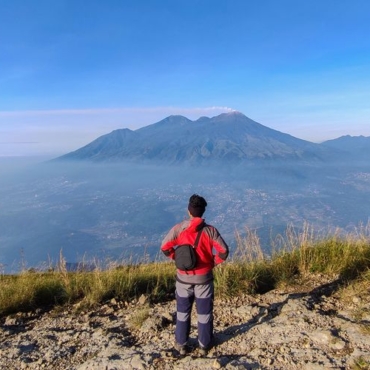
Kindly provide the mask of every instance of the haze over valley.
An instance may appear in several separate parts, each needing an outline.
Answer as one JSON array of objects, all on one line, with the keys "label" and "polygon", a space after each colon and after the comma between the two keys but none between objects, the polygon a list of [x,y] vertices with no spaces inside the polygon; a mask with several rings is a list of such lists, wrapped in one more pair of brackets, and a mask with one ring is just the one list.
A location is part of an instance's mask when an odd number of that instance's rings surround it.
[{"label": "haze over valley", "polygon": [[[347,145],[336,146],[336,140],[318,146],[269,129],[252,121],[253,135],[249,132],[251,121],[243,115],[237,115],[237,122],[223,120],[234,115],[217,116],[222,129],[218,131],[214,119],[207,119],[212,125],[202,127],[202,136],[196,131],[197,145],[184,152],[193,141],[189,127],[187,141],[181,142],[183,135],[178,135],[178,143],[171,148],[158,142],[156,138],[166,142],[165,131],[156,132],[156,127],[163,128],[163,121],[150,126],[149,142],[141,138],[142,145],[153,149],[145,160],[127,149],[127,142],[123,140],[120,147],[112,144],[110,135],[98,139],[80,150],[57,160],[39,160],[29,163],[11,158],[1,158],[0,199],[0,263],[3,271],[9,272],[31,267],[46,268],[57,263],[61,251],[67,262],[91,261],[95,258],[103,264],[111,259],[123,262],[163,258],[158,253],[161,240],[172,225],[187,217],[186,210],[188,197],[195,192],[203,195],[209,203],[205,216],[206,221],[218,228],[231,247],[235,248],[235,233],[245,234],[246,227],[257,231],[266,254],[271,251],[271,241],[290,224],[299,229],[307,222],[319,233],[325,234],[330,229],[338,228],[345,233],[368,223],[370,212],[370,166],[367,159],[369,138],[345,137]],[[118,153],[119,159],[106,158],[108,152]],[[183,118],[179,120],[193,128],[194,122]],[[176,125],[178,120],[170,117],[164,121]],[[294,148],[286,143],[276,145],[278,140],[288,140]],[[222,128],[229,124],[236,134]],[[204,143],[209,143],[208,152],[202,149]],[[92,147],[93,159],[87,154]],[[128,157],[121,155],[125,149]],[[76,158],[83,152],[85,157]]]}]

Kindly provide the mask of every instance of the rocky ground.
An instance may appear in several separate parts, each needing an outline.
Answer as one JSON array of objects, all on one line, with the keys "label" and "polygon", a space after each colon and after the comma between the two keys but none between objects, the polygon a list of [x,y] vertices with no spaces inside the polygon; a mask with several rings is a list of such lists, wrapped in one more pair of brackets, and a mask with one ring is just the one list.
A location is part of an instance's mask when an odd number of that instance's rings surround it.
[{"label": "rocky ground", "polygon": [[[246,295],[228,299],[215,299],[215,334],[216,344],[206,357],[201,357],[196,346],[196,325],[192,326],[190,352],[182,358],[173,347],[175,304],[174,300],[159,304],[149,304],[145,296],[134,302],[118,302],[114,299],[89,312],[77,306],[13,315],[1,319],[0,336],[0,369],[61,369],[65,370],[116,369],[282,369],[370,369],[370,311],[368,297],[352,296],[349,301],[339,299],[338,286],[336,280],[326,281],[321,278],[311,278],[284,289],[274,290],[262,295]],[[195,315],[192,322],[196,324]]]}]

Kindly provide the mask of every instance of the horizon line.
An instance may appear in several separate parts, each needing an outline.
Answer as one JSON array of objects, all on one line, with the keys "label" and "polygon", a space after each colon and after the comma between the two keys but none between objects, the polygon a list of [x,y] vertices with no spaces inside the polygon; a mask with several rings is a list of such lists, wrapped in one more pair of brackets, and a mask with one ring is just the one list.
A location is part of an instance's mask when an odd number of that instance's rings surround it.
[{"label": "horizon line", "polygon": [[193,114],[203,112],[209,112],[223,110],[229,112],[233,112],[238,110],[226,106],[222,106],[200,107],[188,108],[168,106],[163,106],[159,107],[129,107],[107,108],[92,108],[70,109],[56,109],[16,110],[0,111],[0,117],[19,116],[26,116],[49,115],[64,115],[83,114],[87,114],[116,113],[137,113],[141,112],[146,113],[157,113],[161,111],[184,111]]}]

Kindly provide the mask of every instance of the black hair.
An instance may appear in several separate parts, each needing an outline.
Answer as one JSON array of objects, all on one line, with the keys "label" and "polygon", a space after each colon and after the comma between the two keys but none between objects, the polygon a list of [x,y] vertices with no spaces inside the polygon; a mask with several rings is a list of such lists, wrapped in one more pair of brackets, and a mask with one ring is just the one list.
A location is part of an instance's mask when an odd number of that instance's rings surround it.
[{"label": "black hair", "polygon": [[204,214],[207,203],[205,199],[197,194],[193,194],[189,199],[188,209],[190,213],[193,217],[200,217]]}]

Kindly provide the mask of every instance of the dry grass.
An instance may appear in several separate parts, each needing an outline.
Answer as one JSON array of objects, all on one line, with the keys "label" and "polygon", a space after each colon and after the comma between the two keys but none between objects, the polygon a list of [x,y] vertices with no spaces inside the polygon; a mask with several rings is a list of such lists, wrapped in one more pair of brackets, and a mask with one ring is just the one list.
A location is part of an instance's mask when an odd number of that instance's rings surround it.
[{"label": "dry grass", "polygon": [[[241,291],[248,292],[264,292],[282,285],[289,285],[296,277],[314,273],[320,273],[329,276],[338,276],[342,282],[355,281],[366,281],[367,272],[370,268],[370,225],[358,228],[353,234],[342,235],[337,231],[323,237],[318,237],[309,225],[305,224],[299,233],[291,226],[287,228],[285,235],[278,236],[272,243],[273,252],[271,256],[263,255],[256,232],[247,229],[244,239],[237,233],[237,249],[232,259],[232,263],[221,267],[216,270],[216,281],[222,294],[236,294]],[[359,282],[358,289],[365,288]]]},{"label": "dry grass", "polygon": [[132,315],[129,321],[132,326],[137,329],[140,329],[145,321],[149,316],[150,312],[149,306],[144,306],[139,308],[132,314]]},{"label": "dry grass", "polygon": [[[318,273],[339,276],[346,286],[343,291],[343,297],[353,289],[353,295],[369,290],[370,274],[370,238],[369,227],[358,228],[355,234],[343,236],[335,232],[331,235],[318,239],[307,224],[299,234],[291,226],[287,229],[286,234],[275,239],[272,244],[273,252],[271,256],[266,256],[262,251],[256,232],[247,229],[245,236],[236,235],[238,247],[230,261],[217,267],[215,271],[216,294],[231,296],[244,293],[264,292],[282,285],[289,285],[294,278],[312,273]],[[65,260],[61,254],[58,269],[48,272],[26,271],[14,276],[4,275],[0,276],[0,316],[20,311],[25,311],[44,306],[52,306],[78,302],[84,306],[92,306],[109,299],[129,300],[142,294],[148,295],[152,301],[165,299],[174,292],[175,278],[175,268],[172,262],[159,262],[124,265],[111,264],[108,268],[100,268],[97,262],[94,271],[67,272]]]},{"label": "dry grass", "polygon": [[169,263],[155,263],[124,266],[112,266],[106,270],[96,269],[91,272],[67,272],[62,260],[58,270],[50,272],[23,272],[19,275],[9,276],[0,276],[0,315],[21,311],[25,311],[44,306],[62,305],[68,303],[80,302],[82,307],[88,307],[112,298],[123,300],[129,300],[142,294],[147,294],[153,299],[160,300],[174,289],[174,283],[175,267]]},{"label": "dry grass", "polygon": [[362,357],[357,358],[354,363],[351,367],[352,370],[370,370],[370,358],[368,357],[360,356]]}]

